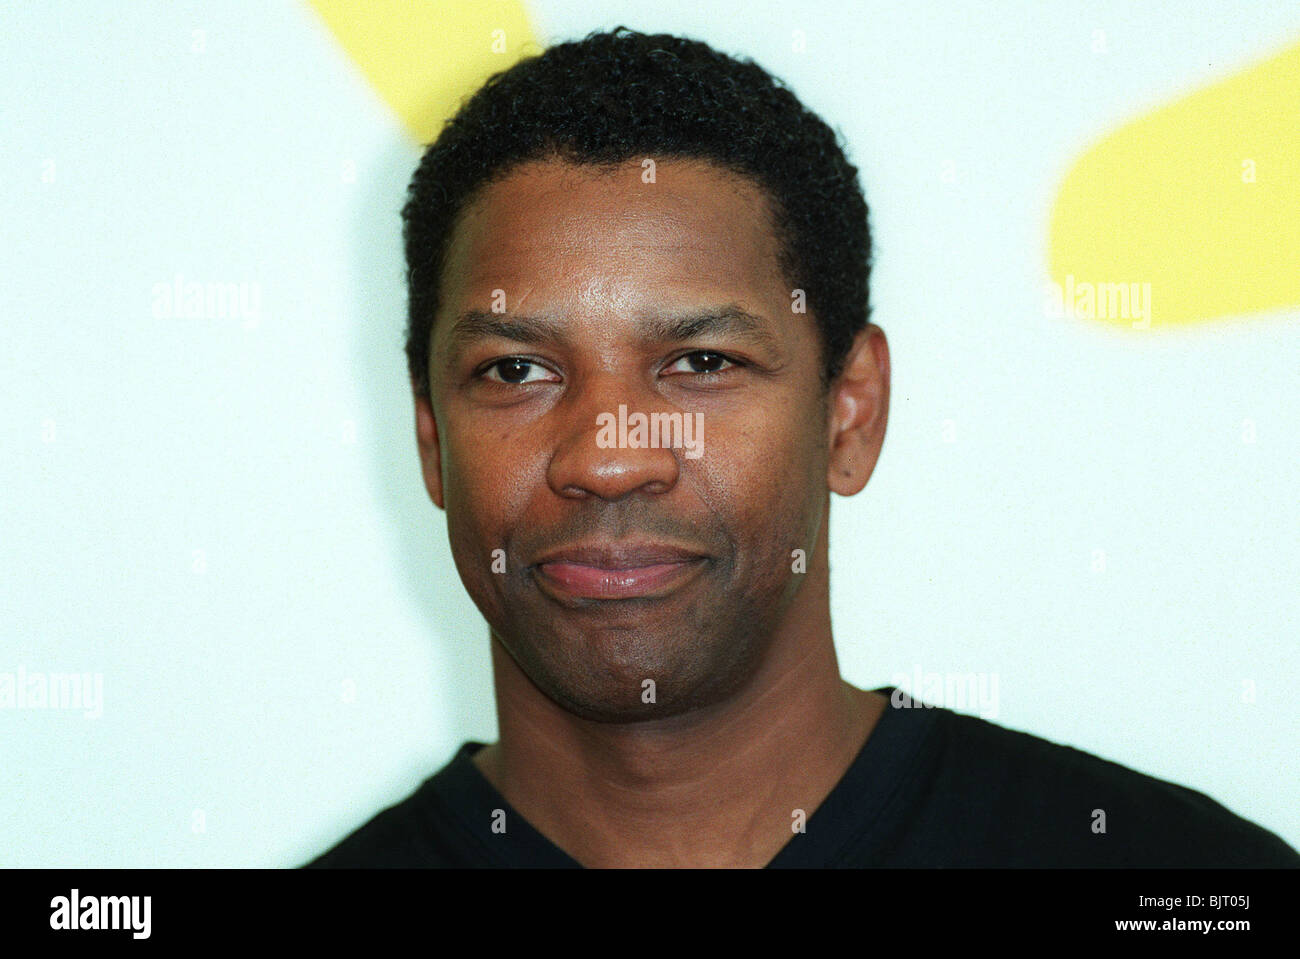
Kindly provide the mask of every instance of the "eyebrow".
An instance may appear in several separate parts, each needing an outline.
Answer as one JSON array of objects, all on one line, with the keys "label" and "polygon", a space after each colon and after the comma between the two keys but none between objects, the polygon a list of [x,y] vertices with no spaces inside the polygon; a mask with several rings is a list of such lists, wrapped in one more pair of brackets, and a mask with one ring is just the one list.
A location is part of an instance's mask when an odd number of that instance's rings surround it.
[{"label": "eyebrow", "polygon": [[[772,350],[779,350],[779,343],[768,322],[735,304],[677,314],[666,313],[641,319],[637,323],[638,338],[644,343],[658,345],[688,340],[710,335],[735,337]],[[552,342],[566,344],[570,338],[563,323],[547,317],[496,313],[477,309],[463,312],[449,331],[448,353],[452,355],[475,341],[490,338],[498,338],[529,344]]]}]

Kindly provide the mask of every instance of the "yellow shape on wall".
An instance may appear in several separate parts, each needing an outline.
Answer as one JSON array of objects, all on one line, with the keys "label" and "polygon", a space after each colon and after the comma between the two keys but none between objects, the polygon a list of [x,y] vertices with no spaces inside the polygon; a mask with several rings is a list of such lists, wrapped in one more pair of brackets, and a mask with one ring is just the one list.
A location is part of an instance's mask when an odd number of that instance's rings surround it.
[{"label": "yellow shape on wall", "polygon": [[1277,56],[1131,122],[1103,139],[1077,161],[1061,185],[1051,216],[1049,270],[1069,312],[1072,304],[1083,305],[1085,286],[1094,308],[1076,310],[1074,315],[1134,327],[1146,326],[1141,320],[1120,315],[1113,289],[1108,310],[1102,284],[1122,285],[1138,297],[1146,283],[1149,326],[1181,324],[1300,305],[1300,43]]},{"label": "yellow shape on wall", "polygon": [[439,133],[445,120],[456,112],[463,97],[473,92],[489,75],[509,67],[521,57],[541,52],[521,2],[508,0],[308,0],[374,88],[419,144],[429,143]]}]

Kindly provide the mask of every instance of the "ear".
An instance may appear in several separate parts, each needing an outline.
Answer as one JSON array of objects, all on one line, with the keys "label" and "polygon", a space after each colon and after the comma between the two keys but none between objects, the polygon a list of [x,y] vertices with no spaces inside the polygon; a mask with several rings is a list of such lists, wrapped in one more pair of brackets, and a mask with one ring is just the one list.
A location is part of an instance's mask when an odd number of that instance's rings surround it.
[{"label": "ear", "polygon": [[888,346],[883,329],[869,323],[855,338],[842,372],[831,385],[828,406],[828,488],[846,497],[858,493],[869,480],[881,452],[886,428],[890,388],[890,362]]},{"label": "ear", "polygon": [[444,508],[441,468],[440,446],[435,417],[429,400],[419,392],[412,382],[415,410],[416,436],[424,483],[431,499],[440,510]]}]

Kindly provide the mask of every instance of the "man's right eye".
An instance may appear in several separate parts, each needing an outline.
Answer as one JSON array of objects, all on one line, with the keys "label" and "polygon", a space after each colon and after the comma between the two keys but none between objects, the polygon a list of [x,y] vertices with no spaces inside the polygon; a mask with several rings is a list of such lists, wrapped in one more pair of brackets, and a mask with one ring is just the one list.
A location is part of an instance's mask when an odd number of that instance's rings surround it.
[{"label": "man's right eye", "polygon": [[550,371],[537,362],[521,357],[510,357],[493,362],[479,374],[488,381],[514,385],[535,382],[558,381],[558,377],[551,374],[549,380],[546,376],[536,377],[535,373],[550,374]]}]

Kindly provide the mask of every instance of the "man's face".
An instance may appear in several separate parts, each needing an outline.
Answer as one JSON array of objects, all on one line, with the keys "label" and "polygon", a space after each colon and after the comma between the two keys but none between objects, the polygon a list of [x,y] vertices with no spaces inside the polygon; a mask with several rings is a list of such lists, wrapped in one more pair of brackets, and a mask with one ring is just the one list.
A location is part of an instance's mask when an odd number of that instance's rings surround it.
[{"label": "man's face", "polygon": [[[766,648],[788,622],[804,576],[792,571],[792,551],[813,555],[827,508],[827,411],[820,383],[820,341],[812,315],[792,310],[792,291],[780,271],[765,195],[750,182],[701,161],[662,160],[647,184],[639,160],[606,172],[550,160],[525,164],[481,193],[460,219],[449,250],[430,355],[431,409],[417,401],[426,483],[435,502],[446,510],[452,553],[461,578],[497,638],[536,687],[571,713],[607,723],[663,718],[721,701],[753,675]],[[671,449],[635,432],[636,415],[679,414],[685,434],[657,435]],[[620,407],[625,407],[626,437],[619,436]]]}]

